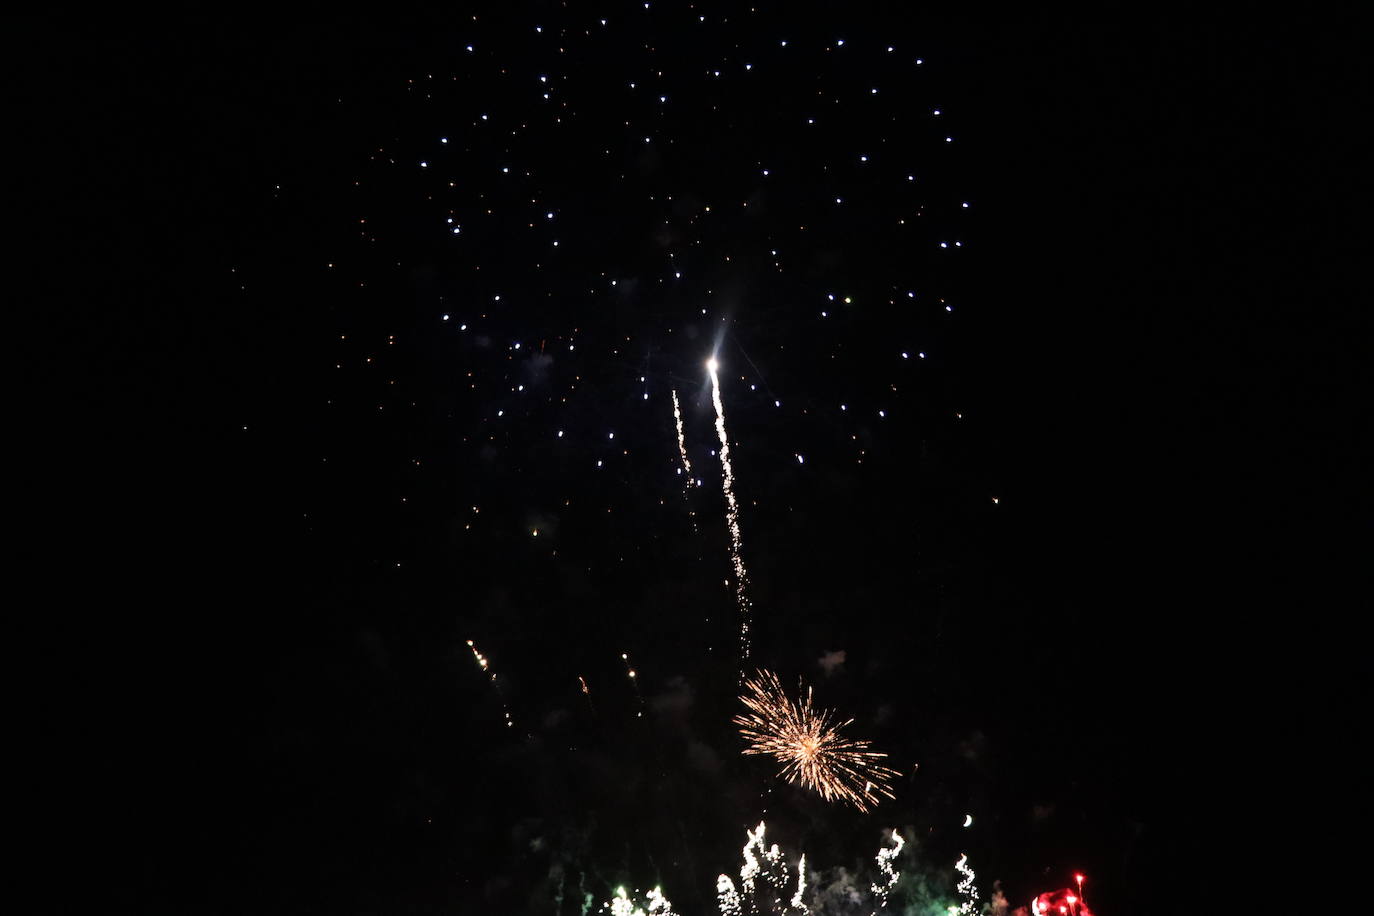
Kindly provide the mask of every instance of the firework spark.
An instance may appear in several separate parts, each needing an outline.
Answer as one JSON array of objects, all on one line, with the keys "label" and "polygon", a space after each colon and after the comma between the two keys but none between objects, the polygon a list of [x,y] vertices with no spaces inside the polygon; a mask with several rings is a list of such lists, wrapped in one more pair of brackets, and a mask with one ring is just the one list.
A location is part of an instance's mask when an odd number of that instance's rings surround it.
[{"label": "firework spark", "polygon": [[683,468],[683,473],[689,478],[688,485],[690,484],[691,467],[685,445],[684,429],[679,400],[675,389],[672,389],[672,394],[676,431],[680,457]]},{"label": "firework spark", "polygon": [[513,721],[495,673],[490,670],[489,661],[477,648],[473,640],[470,639],[466,641],[482,671],[489,675],[491,681],[501,702],[503,713],[507,727],[513,727]]},{"label": "firework spark", "polygon": [[877,911],[885,908],[890,892],[897,882],[899,875],[892,862],[901,851],[904,845],[904,840],[894,827],[891,832],[895,845],[889,848],[880,848],[876,856],[876,861],[880,870],[886,879],[884,884],[872,884],[871,889],[877,902],[874,912],[875,916]]},{"label": "firework spark", "polygon": [[740,916],[743,912],[756,913],[777,913],[781,916],[803,916],[809,912],[803,901],[805,889],[805,855],[800,858],[797,872],[796,891],[787,903],[783,901],[786,890],[791,884],[788,867],[777,844],[766,848],[764,842],[765,824],[761,822],[755,830],[746,830],[747,841],[742,851],[744,863],[740,871],[742,893],[737,891],[733,882],[727,875],[721,874],[717,880],[717,896],[721,916]]},{"label": "firework spark", "polygon": [[956,869],[962,877],[957,886],[958,893],[964,897],[957,911],[960,916],[976,916],[980,911],[978,900],[978,893],[974,884],[975,878],[974,871],[967,865],[968,859],[967,854],[961,854],[960,858],[956,863]]},{"label": "firework spark", "polygon": [[736,601],[740,611],[741,627],[740,636],[741,678],[750,653],[751,602],[748,595],[748,576],[741,555],[741,540],[738,506],[734,492],[734,479],[731,461],[718,373],[718,362],[713,358],[706,364],[712,380],[713,402],[716,413],[715,426],[720,443],[720,456],[723,472],[722,483],[727,505],[727,522],[731,537],[731,555],[735,578]]},{"label": "firework spark", "polygon": [[[748,839],[742,851],[743,863],[739,873],[740,887],[727,875],[722,873],[717,880],[717,902],[721,916],[805,916],[812,912],[812,907],[823,905],[814,890],[808,904],[806,880],[807,870],[805,854],[799,857],[794,881],[788,863],[777,845],[765,846],[765,824],[761,821],[756,829],[746,831]],[[877,862],[886,879],[884,883],[871,885],[875,898],[875,914],[886,907],[888,896],[898,879],[898,874],[891,864],[905,843],[894,829],[891,834],[896,845],[878,849]],[[854,903],[859,903],[856,891],[849,889]]]},{"label": "firework spark", "polygon": [[629,897],[624,887],[619,887],[613,899],[602,905],[601,912],[616,916],[677,916],[670,902],[657,887],[646,893],[646,905],[638,906],[633,899]]},{"label": "firework spark", "polygon": [[806,689],[803,699],[794,701],[785,693],[775,673],[761,670],[744,682],[745,693],[740,698],[750,713],[738,715],[733,720],[749,745],[743,752],[748,755],[770,755],[783,764],[779,775],[818,793],[827,801],[844,801],[865,812],[883,798],[895,798],[889,782],[900,773],[879,763],[887,754],[868,750],[872,742],[843,737],[838,733],[854,720],[833,724],[833,712],[813,708],[810,688]]}]

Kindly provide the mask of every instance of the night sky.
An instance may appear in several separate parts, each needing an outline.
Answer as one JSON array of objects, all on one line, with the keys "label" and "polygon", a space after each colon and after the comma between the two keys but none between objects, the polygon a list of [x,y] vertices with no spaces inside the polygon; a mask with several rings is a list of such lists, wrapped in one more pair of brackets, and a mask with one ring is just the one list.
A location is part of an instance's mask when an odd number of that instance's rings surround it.
[{"label": "night sky", "polygon": [[[738,873],[745,830],[762,821],[790,858],[804,851],[831,913],[868,913],[874,854],[894,827],[906,838],[890,912],[944,914],[966,852],[985,904],[999,881],[1012,909],[1083,874],[1095,914],[1158,913],[1217,830],[1196,812],[1246,757],[1240,722],[1290,712],[1258,704],[1257,601],[1302,579],[1300,552],[1279,545],[1320,514],[1361,515],[1332,497],[1338,472],[1356,469],[1355,432],[1307,409],[1353,387],[1353,352],[1368,323],[1334,293],[1327,264],[1348,248],[1336,177],[1351,148],[1332,128],[1354,66],[1336,41],[1342,22],[1261,28],[1207,17],[1189,22],[916,16],[850,3],[820,15],[786,3],[465,4],[442,15],[74,22],[30,88],[52,99],[65,205],[44,282],[57,313],[34,432],[39,512],[26,549],[47,582],[41,656],[52,678],[35,716],[57,805],[33,844],[44,858],[103,860],[111,911],[198,913],[580,913],[626,888],[660,887],[683,914],[715,914],[715,876]],[[740,625],[709,372],[717,359],[752,614],[749,664],[807,684],[900,772],[893,800],[863,814],[781,781],[737,736]],[[678,453],[672,394],[677,393],[690,474]]]}]

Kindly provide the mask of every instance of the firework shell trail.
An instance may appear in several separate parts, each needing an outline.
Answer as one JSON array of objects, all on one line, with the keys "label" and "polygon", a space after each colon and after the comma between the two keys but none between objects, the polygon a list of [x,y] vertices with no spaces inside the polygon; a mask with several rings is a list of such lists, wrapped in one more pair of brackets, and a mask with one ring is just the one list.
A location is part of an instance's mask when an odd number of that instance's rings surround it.
[{"label": "firework shell trail", "polygon": [[478,650],[473,640],[469,639],[466,642],[481,670],[488,675],[490,680],[501,703],[506,726],[513,728],[514,724],[510,712],[496,675],[490,668],[489,660]]},{"label": "firework shell trail", "polygon": [[580,685],[580,689],[594,718],[598,718],[595,706],[592,700],[589,687],[587,683],[583,677],[579,675],[578,680]]},{"label": "firework shell trail", "polygon": [[815,709],[809,687],[795,701],[788,695],[774,673],[762,670],[745,680],[740,700],[749,712],[733,718],[747,744],[743,754],[772,756],[783,765],[778,775],[819,794],[827,801],[841,801],[865,812],[885,798],[895,798],[890,781],[901,774],[881,763],[888,755],[870,749],[871,741],[843,737],[841,730],[852,723],[853,719],[835,724],[833,711]]},{"label": "firework shell trail", "polygon": [[722,486],[727,505],[727,523],[731,540],[731,557],[735,580],[736,600],[740,615],[740,678],[744,680],[744,670],[751,653],[751,627],[752,605],[748,592],[748,575],[742,557],[742,541],[739,522],[739,511],[734,489],[734,479],[719,379],[717,361],[713,358],[707,364],[712,383],[712,395],[716,416],[715,425],[720,445],[720,457],[722,469]]}]

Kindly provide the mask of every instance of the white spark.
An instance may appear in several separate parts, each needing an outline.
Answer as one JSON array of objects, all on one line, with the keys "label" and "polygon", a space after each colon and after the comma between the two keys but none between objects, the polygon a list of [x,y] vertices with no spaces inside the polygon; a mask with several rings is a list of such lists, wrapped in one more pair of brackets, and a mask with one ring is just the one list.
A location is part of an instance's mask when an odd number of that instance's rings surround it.
[{"label": "white spark", "polygon": [[876,859],[879,869],[887,879],[886,883],[880,885],[875,883],[871,885],[871,889],[877,901],[877,906],[873,913],[885,908],[891,890],[898,880],[899,875],[892,863],[904,846],[904,840],[894,828],[890,831],[895,844],[892,848],[880,848],[877,854]]},{"label": "white spark", "polygon": [[956,869],[962,876],[957,886],[957,892],[965,897],[958,909],[959,916],[976,916],[980,911],[978,900],[978,893],[974,884],[975,876],[973,870],[967,865],[968,859],[967,854],[962,854],[956,865]]}]

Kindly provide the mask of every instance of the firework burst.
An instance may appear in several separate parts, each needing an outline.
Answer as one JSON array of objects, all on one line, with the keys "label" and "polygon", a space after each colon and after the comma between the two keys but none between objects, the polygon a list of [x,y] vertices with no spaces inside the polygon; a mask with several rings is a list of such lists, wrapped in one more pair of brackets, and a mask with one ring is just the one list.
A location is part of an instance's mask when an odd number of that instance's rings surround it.
[{"label": "firework burst", "polygon": [[832,711],[814,709],[810,688],[796,701],[787,695],[775,674],[761,670],[744,682],[744,693],[740,698],[750,712],[733,718],[748,744],[745,755],[771,755],[784,765],[778,775],[817,792],[828,801],[843,801],[864,812],[884,798],[895,798],[889,782],[900,773],[880,763],[888,755],[868,749],[872,742],[843,737],[839,732],[854,720],[834,724]]}]

